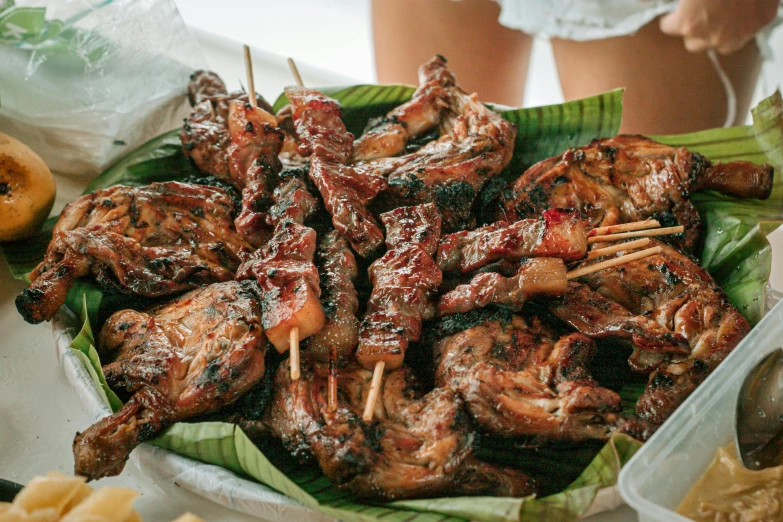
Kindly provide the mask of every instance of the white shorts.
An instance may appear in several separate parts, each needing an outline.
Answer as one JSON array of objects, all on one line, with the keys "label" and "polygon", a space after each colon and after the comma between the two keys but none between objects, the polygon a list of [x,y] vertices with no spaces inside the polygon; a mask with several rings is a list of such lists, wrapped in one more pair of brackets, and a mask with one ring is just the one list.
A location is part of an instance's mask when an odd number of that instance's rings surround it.
[{"label": "white shorts", "polygon": [[[495,0],[502,6],[499,21],[504,26],[522,31],[528,34],[550,38],[559,38],[580,41],[593,40],[633,34],[639,29],[659,16],[674,11],[678,0]],[[781,22],[782,7],[778,19],[767,28],[757,35],[757,40],[762,56],[767,59],[771,57],[768,41],[772,28]]]}]

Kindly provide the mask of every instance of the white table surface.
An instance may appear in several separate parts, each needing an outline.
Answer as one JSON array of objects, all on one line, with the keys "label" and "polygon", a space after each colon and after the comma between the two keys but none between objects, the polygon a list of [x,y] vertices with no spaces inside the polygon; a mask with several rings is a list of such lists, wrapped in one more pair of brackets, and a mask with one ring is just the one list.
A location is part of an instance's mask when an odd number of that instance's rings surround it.
[{"label": "white table surface", "polygon": [[[90,416],[83,410],[76,394],[66,380],[56,358],[50,324],[27,325],[17,313],[12,300],[25,286],[12,278],[4,260],[0,259],[0,477],[24,484],[34,476],[51,470],[72,473],[73,467],[71,444],[76,431],[86,429],[91,423]],[[189,510],[208,521],[247,521],[259,520],[228,509],[183,490],[173,498],[166,494],[132,465],[128,465],[120,476],[97,481],[96,486],[112,485],[130,487],[142,493],[135,506],[146,522],[163,522],[171,520]],[[228,79],[241,77],[241,62],[238,55],[229,52],[234,46],[200,33],[208,64]],[[283,59],[259,51],[255,54],[258,91],[271,96],[277,94],[281,86],[288,83]],[[80,193],[87,181],[57,176],[58,193],[55,212]],[[615,511],[591,517],[590,522],[628,522],[637,520],[636,513],[628,507],[623,507]],[[309,77],[314,84],[345,83],[343,79],[318,70],[300,66],[307,82]],[[774,259],[783,260],[783,231],[776,231],[771,238]],[[773,287],[783,291],[783,264],[779,263],[773,271]]]}]

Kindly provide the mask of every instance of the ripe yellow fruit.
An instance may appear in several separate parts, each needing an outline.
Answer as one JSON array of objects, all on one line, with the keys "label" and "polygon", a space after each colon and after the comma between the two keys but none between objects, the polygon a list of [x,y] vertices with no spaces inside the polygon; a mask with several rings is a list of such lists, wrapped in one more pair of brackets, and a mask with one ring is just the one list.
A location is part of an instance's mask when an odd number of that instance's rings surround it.
[{"label": "ripe yellow fruit", "polygon": [[42,159],[27,146],[11,137],[0,132],[0,241],[13,241],[28,237],[36,233],[48,216],[54,203],[56,192],[55,181],[49,169]]}]

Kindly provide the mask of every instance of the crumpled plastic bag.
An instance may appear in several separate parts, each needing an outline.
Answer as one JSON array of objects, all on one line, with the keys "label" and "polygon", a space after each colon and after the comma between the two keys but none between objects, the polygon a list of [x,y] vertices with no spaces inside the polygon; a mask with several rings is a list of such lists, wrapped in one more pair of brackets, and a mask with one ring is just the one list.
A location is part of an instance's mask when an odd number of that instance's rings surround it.
[{"label": "crumpled plastic bag", "polygon": [[39,154],[54,171],[88,177],[101,171],[117,158],[160,133],[176,128],[187,113],[186,86],[193,69],[203,67],[203,60],[196,41],[187,29],[172,0],[19,0],[0,0],[0,130],[24,142]]}]

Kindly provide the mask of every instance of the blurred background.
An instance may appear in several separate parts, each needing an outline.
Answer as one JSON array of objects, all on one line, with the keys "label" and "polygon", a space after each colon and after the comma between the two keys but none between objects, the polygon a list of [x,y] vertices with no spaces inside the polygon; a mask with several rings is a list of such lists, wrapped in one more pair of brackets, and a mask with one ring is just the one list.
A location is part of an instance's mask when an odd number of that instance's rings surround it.
[{"label": "blurred background", "polygon": [[[248,43],[254,50],[256,89],[267,98],[274,99],[284,86],[293,83],[285,61],[288,56],[294,58],[303,74],[305,83],[315,86],[375,82],[369,0],[296,0],[276,1],[222,0],[219,7],[223,13],[232,12],[236,16],[215,16],[215,2],[211,0],[175,0],[186,23],[194,29],[208,65],[219,73],[229,85],[229,89],[245,82],[241,50],[237,42]],[[563,99],[550,44],[547,40],[537,39],[533,48],[523,106],[534,106],[561,103]],[[756,89],[753,105],[783,84],[783,29],[774,32],[770,43],[776,58],[766,63]],[[404,39],[413,35],[399,35]]]}]

